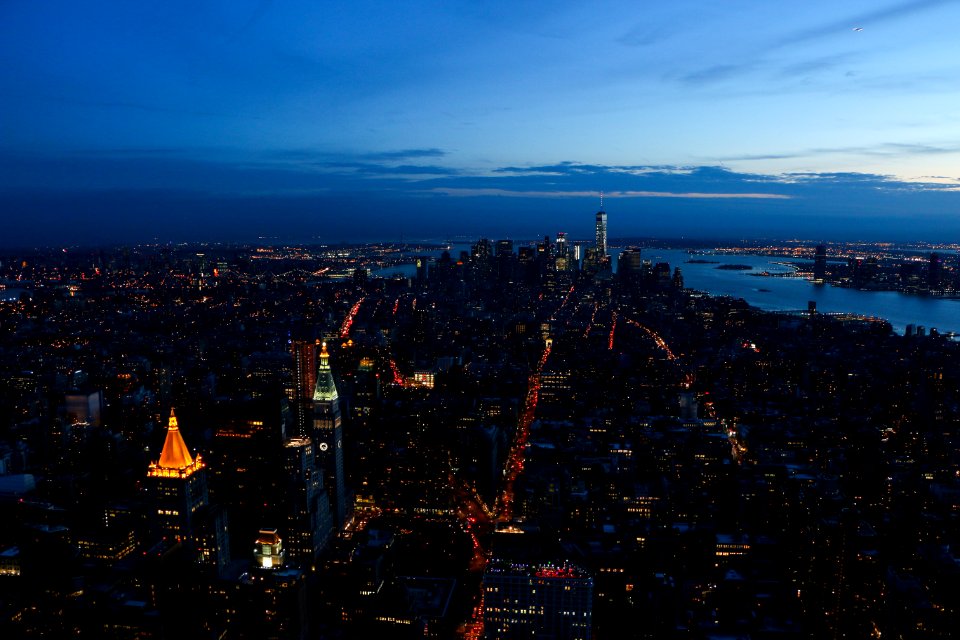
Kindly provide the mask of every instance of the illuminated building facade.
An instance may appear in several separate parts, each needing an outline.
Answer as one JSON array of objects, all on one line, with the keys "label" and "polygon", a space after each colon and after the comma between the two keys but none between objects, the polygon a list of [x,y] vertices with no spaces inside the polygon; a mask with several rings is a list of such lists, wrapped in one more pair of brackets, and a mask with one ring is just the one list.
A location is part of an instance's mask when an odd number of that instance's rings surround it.
[{"label": "illuminated building facade", "polygon": [[261,569],[265,569],[269,570],[278,569],[284,566],[286,555],[282,541],[276,528],[271,529],[261,529],[258,533],[254,548],[254,557],[256,566]]},{"label": "illuminated building facade", "polygon": [[571,640],[586,640],[591,637],[593,590],[593,578],[582,569],[572,564],[526,563],[494,558],[490,561],[483,575],[484,619],[485,637],[501,639],[512,638],[563,638]]},{"label": "illuminated building facade", "polygon": [[569,248],[567,238],[565,232],[558,232],[556,238],[556,257],[561,258],[567,258],[569,254]]},{"label": "illuminated building facade", "polygon": [[165,441],[158,462],[151,464],[147,474],[152,484],[157,523],[164,536],[177,540],[182,540],[191,536],[193,525],[199,509],[209,504],[206,475],[204,471],[206,467],[198,453],[195,458],[190,454],[179,430],[177,418],[171,409]]},{"label": "illuminated building facade", "polygon": [[342,426],[339,397],[330,365],[330,356],[324,341],[320,355],[316,384],[313,396],[314,410],[314,419],[313,438],[316,448],[317,461],[324,474],[324,485],[330,495],[335,527],[339,530],[344,524],[348,514],[347,493],[344,472]]},{"label": "illuminated building facade", "polygon": [[826,268],[827,262],[826,249],[825,245],[817,245],[815,249],[814,260],[813,277],[814,283],[824,283],[826,276]]},{"label": "illuminated building facade", "polygon": [[321,474],[317,467],[313,442],[308,438],[293,438],[286,442],[284,448],[284,463],[287,480],[286,489],[287,516],[286,527],[287,552],[291,562],[305,568],[311,566],[329,539],[333,526],[329,497],[321,481]]},{"label": "illuminated building facade", "polygon": [[21,575],[21,556],[19,548],[15,547],[9,547],[0,552],[0,576],[17,576]]},{"label": "illuminated building facade", "polygon": [[291,353],[293,357],[293,410],[295,423],[294,427],[295,435],[302,437],[306,436],[309,432],[312,404],[312,396],[316,385],[317,363],[316,340],[294,339],[291,343]]},{"label": "illuminated building facade", "polygon": [[[235,593],[231,594],[235,609],[231,627],[225,637],[243,639],[305,640],[317,636],[310,633],[306,573],[298,569],[275,564],[276,555],[265,556],[259,555],[255,570],[244,573],[240,578]],[[275,549],[271,540],[275,533],[271,535],[270,531],[260,531],[258,545],[262,538],[272,553]],[[260,564],[260,558],[272,558],[267,567]]]},{"label": "illuminated building facade", "polygon": [[937,291],[941,288],[942,270],[943,272],[941,255],[935,252],[930,254],[928,268],[928,281],[927,285],[929,291]]},{"label": "illuminated building facade", "polygon": [[608,248],[607,243],[607,215],[605,211],[601,210],[596,213],[596,222],[595,226],[596,242],[595,247],[600,256],[606,256]]},{"label": "illuminated building facade", "polygon": [[158,533],[169,542],[181,542],[195,554],[194,558],[198,564],[211,566],[218,571],[223,569],[228,559],[229,548],[225,511],[210,506],[207,484],[206,466],[199,455],[192,457],[180,433],[175,413],[171,410],[166,437],[159,460],[149,466],[147,476],[152,497],[153,514]]}]

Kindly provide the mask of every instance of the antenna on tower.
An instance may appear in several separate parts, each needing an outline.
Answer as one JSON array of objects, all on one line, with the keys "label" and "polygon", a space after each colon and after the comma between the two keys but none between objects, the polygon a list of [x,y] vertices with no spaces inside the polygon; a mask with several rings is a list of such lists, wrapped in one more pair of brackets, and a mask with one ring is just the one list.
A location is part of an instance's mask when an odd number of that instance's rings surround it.
[{"label": "antenna on tower", "polygon": [[600,209],[602,212],[603,208],[603,192],[601,189],[600,194]]}]

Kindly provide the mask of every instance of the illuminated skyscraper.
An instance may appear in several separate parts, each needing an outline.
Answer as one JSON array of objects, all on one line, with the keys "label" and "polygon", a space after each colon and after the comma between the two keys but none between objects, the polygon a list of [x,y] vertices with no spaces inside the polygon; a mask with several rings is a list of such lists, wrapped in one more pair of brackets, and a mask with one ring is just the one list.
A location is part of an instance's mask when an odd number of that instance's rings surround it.
[{"label": "illuminated skyscraper", "polygon": [[257,568],[276,570],[280,568],[285,564],[286,553],[283,547],[282,540],[276,528],[271,529],[261,529],[258,533],[254,548],[254,557]]},{"label": "illuminated skyscraper", "polygon": [[555,250],[556,266],[557,270],[562,271],[570,269],[570,252],[566,234],[565,232],[558,232],[556,239]]},{"label": "illuminated skyscraper", "polygon": [[291,351],[293,358],[293,409],[295,425],[294,435],[298,437],[304,437],[308,435],[312,406],[312,397],[316,384],[317,364],[316,343],[315,339],[293,339],[291,343]]},{"label": "illuminated skyscraper", "polygon": [[600,256],[606,256],[608,248],[607,245],[607,214],[602,209],[596,213],[596,250]]},{"label": "illuminated skyscraper", "polygon": [[566,236],[566,232],[558,232],[556,239],[556,256],[566,258],[568,255],[568,245]]},{"label": "illuminated skyscraper", "polygon": [[566,561],[551,560],[553,546],[536,528],[508,525],[495,532],[491,541],[492,555],[484,571],[482,582],[484,609],[484,629],[486,638],[563,638],[571,640],[585,640],[591,638],[594,582],[593,577],[581,567]]},{"label": "illuminated skyscraper", "polygon": [[193,520],[198,509],[209,504],[207,485],[205,470],[206,466],[199,455],[192,457],[180,433],[176,416],[171,408],[166,437],[159,460],[149,466],[148,474],[154,489],[154,499],[158,525],[163,534],[177,540],[181,540],[191,536],[193,528]]},{"label": "illuminated skyscraper", "polygon": [[929,257],[928,272],[928,280],[927,284],[930,291],[936,291],[941,288],[942,266],[942,262],[940,254],[936,253],[931,253]]},{"label": "illuminated skyscraper", "polygon": [[221,509],[211,509],[207,485],[206,466],[198,455],[194,458],[189,452],[180,432],[175,414],[171,408],[166,437],[159,460],[149,466],[147,475],[152,493],[155,520],[159,533],[168,540],[181,542],[195,554],[194,558],[198,564],[211,566],[219,571],[227,564],[229,547],[225,514]]},{"label": "illuminated skyscraper", "polygon": [[532,563],[502,560],[494,557],[489,562],[483,576],[485,638],[530,638],[537,637],[585,640],[591,637],[592,619],[593,578],[582,569],[572,564]]},{"label": "illuminated skyscraper", "polygon": [[333,528],[329,497],[322,484],[315,457],[314,443],[308,438],[293,438],[286,442],[284,448],[284,463],[287,481],[286,488],[287,519],[286,526],[287,551],[291,562],[307,569],[311,566],[328,541]]},{"label": "illuminated skyscraper", "polygon": [[642,263],[641,252],[639,248],[628,248],[619,254],[617,274],[619,278],[626,284],[638,284],[640,280]]},{"label": "illuminated skyscraper", "polygon": [[260,529],[257,535],[254,548],[254,568],[242,574],[232,595],[233,618],[231,628],[224,637],[237,638],[274,638],[278,640],[303,640],[311,636],[308,631],[309,614],[305,571],[287,566],[285,560],[285,539],[281,539],[277,529]]},{"label": "illuminated skyscraper", "polygon": [[827,262],[826,249],[825,245],[817,245],[815,249],[813,276],[814,283],[824,283],[826,276],[826,266]]},{"label": "illuminated skyscraper", "polygon": [[338,393],[331,370],[326,343],[323,342],[313,398],[314,408],[314,418],[313,439],[316,446],[317,462],[323,471],[324,485],[330,495],[334,517],[334,525],[338,531],[343,527],[348,513],[347,494],[344,472],[343,455],[342,427]]}]

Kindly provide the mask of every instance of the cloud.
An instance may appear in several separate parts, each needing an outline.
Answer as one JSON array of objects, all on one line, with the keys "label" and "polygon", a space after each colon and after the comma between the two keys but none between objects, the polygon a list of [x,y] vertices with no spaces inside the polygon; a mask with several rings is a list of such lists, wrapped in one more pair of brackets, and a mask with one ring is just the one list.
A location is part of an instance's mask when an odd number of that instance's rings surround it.
[{"label": "cloud", "polygon": [[682,75],[679,79],[683,82],[689,84],[701,84],[717,82],[746,73],[756,70],[757,65],[754,61],[750,62],[725,64],[715,65],[701,69]]},{"label": "cloud", "polygon": [[722,161],[746,161],[769,160],[789,159],[802,157],[806,157],[810,153],[800,152],[793,153],[780,153],[758,154],[746,154],[734,156],[727,156],[712,159]]},{"label": "cloud", "polygon": [[395,176],[400,175],[454,175],[458,172],[454,169],[432,165],[412,165],[408,164],[398,165],[390,165],[379,163],[347,162],[325,162],[316,164],[316,166],[333,171],[345,171],[351,173],[368,175],[372,176],[383,175]]},{"label": "cloud", "polygon": [[643,47],[663,41],[668,37],[669,33],[666,28],[660,27],[651,27],[645,24],[641,24],[630,29],[615,41],[626,46],[637,47]]},{"label": "cloud", "polygon": [[872,237],[927,239],[960,233],[958,182],[932,178],[912,183],[881,174],[800,172],[778,175],[739,172],[716,166],[595,165],[568,161],[480,172],[467,167],[447,168],[426,164],[358,161],[359,153],[337,160],[294,162],[282,157],[256,164],[190,159],[177,155],[128,155],[51,158],[0,155],[0,206],[9,228],[0,243],[75,244],[169,239],[242,240],[264,235],[342,240],[381,239],[394,236],[474,234],[532,237],[563,228],[578,237],[590,237],[593,212],[603,189],[612,226],[618,235],[725,237],[732,232],[740,236],[822,237],[826,228],[838,239]]},{"label": "cloud", "polygon": [[884,147],[888,150],[886,154],[934,155],[948,154],[952,154],[960,152],[960,144],[945,146],[909,143],[887,143]]},{"label": "cloud", "polygon": [[410,149],[390,151],[374,152],[360,154],[365,158],[371,160],[379,160],[383,161],[415,159],[422,158],[437,158],[446,156],[447,152],[437,148],[427,148],[425,149]]},{"label": "cloud", "polygon": [[[760,44],[751,51],[743,51],[741,61],[723,62],[681,74],[677,78],[681,83],[702,85],[718,82],[757,71],[770,66],[769,55],[781,50],[821,39],[834,38],[840,35],[857,35],[849,33],[853,27],[877,26],[886,22],[897,21],[909,16],[952,4],[956,0],[910,0],[872,11],[849,16],[841,19],[824,22],[788,33],[777,39]],[[776,72],[779,77],[794,77],[835,68],[850,58],[850,53],[809,59],[784,66]],[[909,86],[917,83],[917,78],[912,76],[908,78],[895,80]]]},{"label": "cloud", "polygon": [[716,161],[725,162],[805,158],[823,155],[846,154],[881,157],[904,156],[930,156],[956,154],[960,153],[960,143],[943,144],[939,145],[915,143],[888,142],[875,145],[865,146],[821,147],[795,151],[777,152],[716,157],[711,159]]},{"label": "cloud", "polygon": [[[496,196],[530,198],[575,198],[596,197],[599,193],[595,191],[514,191],[505,189],[489,188],[433,188],[431,192],[454,196],[468,197],[489,196]],[[756,199],[789,199],[793,196],[781,194],[749,193],[664,192],[650,191],[618,191],[608,192],[603,192],[605,198],[673,198],[696,199],[731,199],[735,198]]]},{"label": "cloud", "polygon": [[894,5],[827,23],[821,23],[813,27],[800,30],[789,35],[770,45],[768,50],[794,45],[847,32],[856,27],[876,26],[884,22],[899,20],[906,16],[950,4],[954,0],[911,0],[906,2],[901,2]]},{"label": "cloud", "polygon": [[848,54],[839,54],[837,55],[827,56],[805,60],[782,67],[779,72],[781,76],[788,78],[793,78],[836,68],[850,60],[851,56]]}]

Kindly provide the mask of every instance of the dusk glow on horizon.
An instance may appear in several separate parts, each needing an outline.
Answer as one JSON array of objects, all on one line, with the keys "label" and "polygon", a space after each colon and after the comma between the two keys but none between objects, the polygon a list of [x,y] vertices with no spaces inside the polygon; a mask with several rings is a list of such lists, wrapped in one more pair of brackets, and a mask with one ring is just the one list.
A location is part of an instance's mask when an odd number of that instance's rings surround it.
[{"label": "dusk glow on horizon", "polygon": [[4,246],[109,242],[326,238],[331,241],[480,234],[515,237],[563,231],[587,238],[601,189],[606,195],[612,236],[716,236],[934,240],[960,237],[960,67],[954,30],[960,22],[960,3],[943,0],[760,2],[575,3],[362,2],[242,0],[226,3],[32,3],[15,0],[0,5],[0,204],[8,227]]}]

